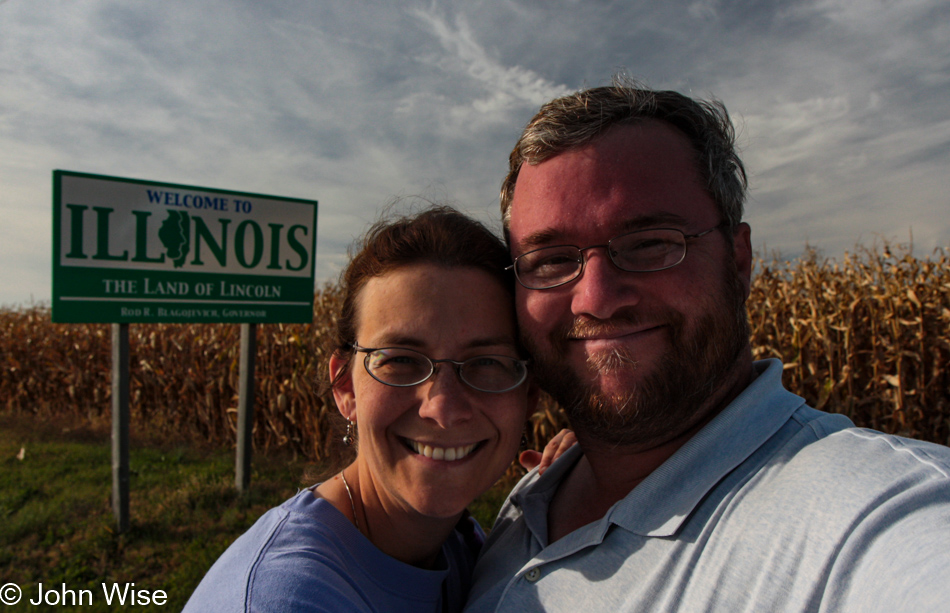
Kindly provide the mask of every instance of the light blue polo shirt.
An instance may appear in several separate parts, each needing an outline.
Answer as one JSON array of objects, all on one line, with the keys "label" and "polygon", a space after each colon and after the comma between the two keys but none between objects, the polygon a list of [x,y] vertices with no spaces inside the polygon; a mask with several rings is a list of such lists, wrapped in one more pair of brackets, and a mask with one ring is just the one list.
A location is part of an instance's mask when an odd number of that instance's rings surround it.
[{"label": "light blue polo shirt", "polygon": [[561,480],[582,455],[579,448],[572,449],[539,478],[534,470],[514,489],[502,509],[479,560],[466,611],[563,611],[573,613],[592,611],[950,611],[950,448],[856,428],[846,417],[817,411],[781,386],[782,364],[775,359],[755,363],[757,378],[730,405],[598,521],[585,526],[549,545],[547,541],[547,507]]}]

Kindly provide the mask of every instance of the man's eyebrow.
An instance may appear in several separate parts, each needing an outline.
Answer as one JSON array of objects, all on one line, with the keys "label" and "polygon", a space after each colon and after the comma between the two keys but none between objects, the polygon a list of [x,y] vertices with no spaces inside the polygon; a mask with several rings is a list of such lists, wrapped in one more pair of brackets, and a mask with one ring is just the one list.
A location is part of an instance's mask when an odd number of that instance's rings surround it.
[{"label": "man's eyebrow", "polygon": [[669,212],[661,212],[636,217],[625,221],[621,226],[623,231],[634,231],[644,229],[666,226],[682,227],[687,225],[690,221],[680,215]]},{"label": "man's eyebrow", "polygon": [[559,237],[563,236],[562,232],[549,228],[528,235],[520,241],[519,246],[523,252],[528,251],[534,248],[554,243],[560,241]]},{"label": "man's eyebrow", "polygon": [[[672,226],[677,228],[687,226],[690,221],[680,215],[668,212],[661,212],[638,216],[625,220],[618,227],[618,233],[625,233],[648,228]],[[518,246],[523,253],[532,249],[555,244],[570,244],[567,233],[554,228],[547,228],[528,235],[521,240]]]}]

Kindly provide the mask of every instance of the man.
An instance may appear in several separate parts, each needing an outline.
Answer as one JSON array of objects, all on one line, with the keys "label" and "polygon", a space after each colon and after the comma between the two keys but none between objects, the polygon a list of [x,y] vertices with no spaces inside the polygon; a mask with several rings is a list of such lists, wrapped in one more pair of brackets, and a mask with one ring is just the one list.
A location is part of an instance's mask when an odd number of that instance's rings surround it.
[{"label": "man", "polygon": [[618,83],[551,101],[531,120],[514,150],[502,192],[502,213],[517,276],[517,314],[541,384],[565,407],[579,443],[542,475],[532,472],[510,493],[481,556],[467,611],[930,611],[950,608],[950,452],[948,448],[855,428],[846,417],[818,412],[781,387],[782,364],[776,359],[753,363],[744,304],[749,295],[752,259],[749,225],[741,222],[746,180],[727,113],[719,103],[698,102],[674,92],[649,91],[632,84]]}]

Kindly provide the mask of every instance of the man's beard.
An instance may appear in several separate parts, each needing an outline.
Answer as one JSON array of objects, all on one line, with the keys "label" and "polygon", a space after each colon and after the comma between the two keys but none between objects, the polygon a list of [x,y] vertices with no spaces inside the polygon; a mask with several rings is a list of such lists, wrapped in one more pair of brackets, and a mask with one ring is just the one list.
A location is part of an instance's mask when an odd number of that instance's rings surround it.
[{"label": "man's beard", "polygon": [[[650,313],[647,319],[635,308],[621,309],[609,321],[582,317],[553,331],[549,337],[550,349],[543,351],[529,339],[523,339],[534,358],[536,375],[542,388],[554,397],[564,409],[574,429],[603,444],[629,446],[651,443],[660,444],[684,432],[699,420],[698,411],[709,410],[708,403],[722,386],[727,384],[729,375],[749,341],[750,331],[744,303],[744,291],[731,258],[727,262],[727,275],[714,302],[708,303],[706,313],[687,331],[684,315],[671,309]],[[620,393],[606,393],[590,380],[596,376],[622,376],[633,372],[639,367],[635,356],[624,348],[589,355],[585,372],[574,372],[567,359],[568,338],[609,331],[620,323],[625,327],[638,325],[642,321],[665,324],[670,348],[653,367],[653,371],[639,382],[630,382]]]}]

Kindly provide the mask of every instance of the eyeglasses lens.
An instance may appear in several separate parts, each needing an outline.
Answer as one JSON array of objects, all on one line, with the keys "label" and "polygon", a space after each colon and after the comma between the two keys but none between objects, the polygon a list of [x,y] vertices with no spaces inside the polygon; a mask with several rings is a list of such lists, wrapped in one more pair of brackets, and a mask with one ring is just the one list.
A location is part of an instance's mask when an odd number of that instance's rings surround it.
[{"label": "eyeglasses lens", "polygon": [[561,284],[575,277],[580,270],[583,262],[583,255],[577,247],[569,246],[558,246],[535,250],[519,257],[516,263],[516,272],[520,280],[529,287],[538,288],[553,287]]},{"label": "eyeglasses lens", "polygon": [[524,364],[517,360],[503,356],[486,355],[473,358],[462,363],[460,370],[461,378],[471,386],[479,390],[495,392],[506,391],[518,385],[524,380],[526,372]]},{"label": "eyeglasses lens", "polygon": [[365,362],[366,367],[370,374],[384,383],[399,386],[408,386],[417,384],[429,377],[433,370],[433,365],[425,355],[411,350],[395,348],[379,349],[368,353]]},{"label": "eyeglasses lens", "polygon": [[659,229],[638,232],[623,235],[612,240],[610,244],[611,258],[618,267],[624,270],[632,272],[646,272],[660,270],[676,265],[682,260],[685,254],[685,237],[680,231]]}]

